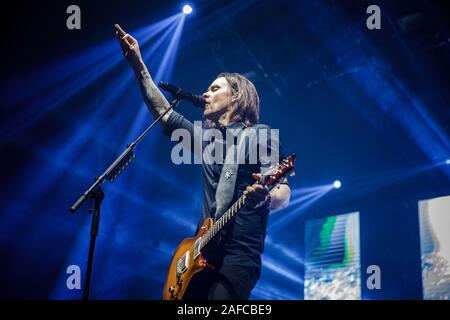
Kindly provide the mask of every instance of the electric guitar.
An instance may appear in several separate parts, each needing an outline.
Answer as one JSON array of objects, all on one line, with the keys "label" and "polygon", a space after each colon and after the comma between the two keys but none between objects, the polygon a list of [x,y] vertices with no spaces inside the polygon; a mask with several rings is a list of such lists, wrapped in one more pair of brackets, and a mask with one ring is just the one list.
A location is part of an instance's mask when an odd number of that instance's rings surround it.
[{"label": "electric guitar", "polygon": [[[173,254],[167,274],[164,287],[163,296],[163,300],[181,300],[193,276],[207,267],[211,267],[203,256],[202,251],[207,244],[212,240],[246,203],[246,196],[242,195],[216,222],[211,218],[206,218],[200,229],[194,238],[185,238],[179,245]],[[270,190],[278,183],[280,179],[289,173],[293,176],[295,153],[284,159],[267,174],[261,176],[257,183],[267,186]]]}]

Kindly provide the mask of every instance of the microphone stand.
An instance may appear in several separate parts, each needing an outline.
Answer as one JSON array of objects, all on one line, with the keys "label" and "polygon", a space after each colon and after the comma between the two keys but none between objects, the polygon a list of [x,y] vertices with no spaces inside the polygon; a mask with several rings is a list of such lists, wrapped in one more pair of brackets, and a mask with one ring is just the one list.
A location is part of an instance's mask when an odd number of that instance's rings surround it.
[{"label": "microphone stand", "polygon": [[127,167],[135,157],[133,150],[144,137],[155,125],[159,120],[171,110],[176,108],[182,100],[177,97],[178,92],[173,94],[173,98],[169,108],[156,119],[153,122],[135,141],[127,145],[126,149],[115,160],[100,176],[95,178],[93,183],[78,199],[70,208],[70,210],[74,214],[87,199],[91,199],[91,206],[88,213],[92,213],[89,250],[85,282],[83,293],[83,300],[89,300],[89,294],[92,270],[96,239],[98,232],[100,221],[100,209],[102,201],[104,197],[104,193],[101,186],[106,180],[113,182]]}]

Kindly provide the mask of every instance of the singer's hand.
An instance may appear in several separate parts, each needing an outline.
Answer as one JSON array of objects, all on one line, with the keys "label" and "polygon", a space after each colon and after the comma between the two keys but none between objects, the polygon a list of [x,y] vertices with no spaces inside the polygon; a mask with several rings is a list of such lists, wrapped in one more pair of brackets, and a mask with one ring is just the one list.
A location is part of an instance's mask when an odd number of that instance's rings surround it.
[{"label": "singer's hand", "polygon": [[115,24],[116,34],[117,39],[118,39],[122,49],[124,55],[130,63],[134,66],[142,62],[142,59],[139,47],[138,41],[130,35],[123,30],[118,24]]},{"label": "singer's hand", "polygon": [[[247,198],[247,201],[252,208],[258,208],[266,204],[268,202],[269,193],[269,189],[266,187],[260,184],[255,183],[254,185],[248,186],[244,192],[244,196],[245,194]],[[261,174],[253,173],[253,178],[257,180],[261,179]]]}]

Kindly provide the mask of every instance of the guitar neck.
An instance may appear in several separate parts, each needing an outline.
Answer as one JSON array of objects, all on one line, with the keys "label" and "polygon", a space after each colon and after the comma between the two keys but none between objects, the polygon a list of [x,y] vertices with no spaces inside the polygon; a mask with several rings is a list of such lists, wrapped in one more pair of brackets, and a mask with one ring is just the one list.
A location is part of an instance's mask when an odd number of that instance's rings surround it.
[{"label": "guitar neck", "polygon": [[[200,238],[196,240],[193,247],[194,255],[194,259],[200,254],[200,250],[208,244],[210,240],[214,238],[222,229],[246,203],[246,196],[242,195],[218,220],[214,222],[213,226]],[[263,174],[259,180],[258,178],[258,183],[266,187],[270,190],[278,183],[282,177],[286,176],[290,171],[293,176],[294,162],[296,155],[292,154],[284,159],[269,173]]]},{"label": "guitar neck", "polygon": [[223,228],[236,214],[246,203],[246,196],[242,195],[220,218],[214,222],[213,226],[204,234],[202,238],[202,243],[199,245],[201,250],[211,239],[215,237],[215,235],[223,229]]}]

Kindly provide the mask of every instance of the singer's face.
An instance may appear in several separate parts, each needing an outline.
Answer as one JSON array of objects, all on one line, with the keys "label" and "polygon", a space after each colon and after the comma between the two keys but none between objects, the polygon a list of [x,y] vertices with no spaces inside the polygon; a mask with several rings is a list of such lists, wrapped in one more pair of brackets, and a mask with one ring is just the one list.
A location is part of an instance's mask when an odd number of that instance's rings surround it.
[{"label": "singer's face", "polygon": [[232,106],[232,95],[228,83],[224,77],[217,78],[209,87],[208,91],[203,94],[203,96],[206,100],[206,103],[204,111],[204,117],[214,122],[218,122],[221,116],[231,110]]}]

